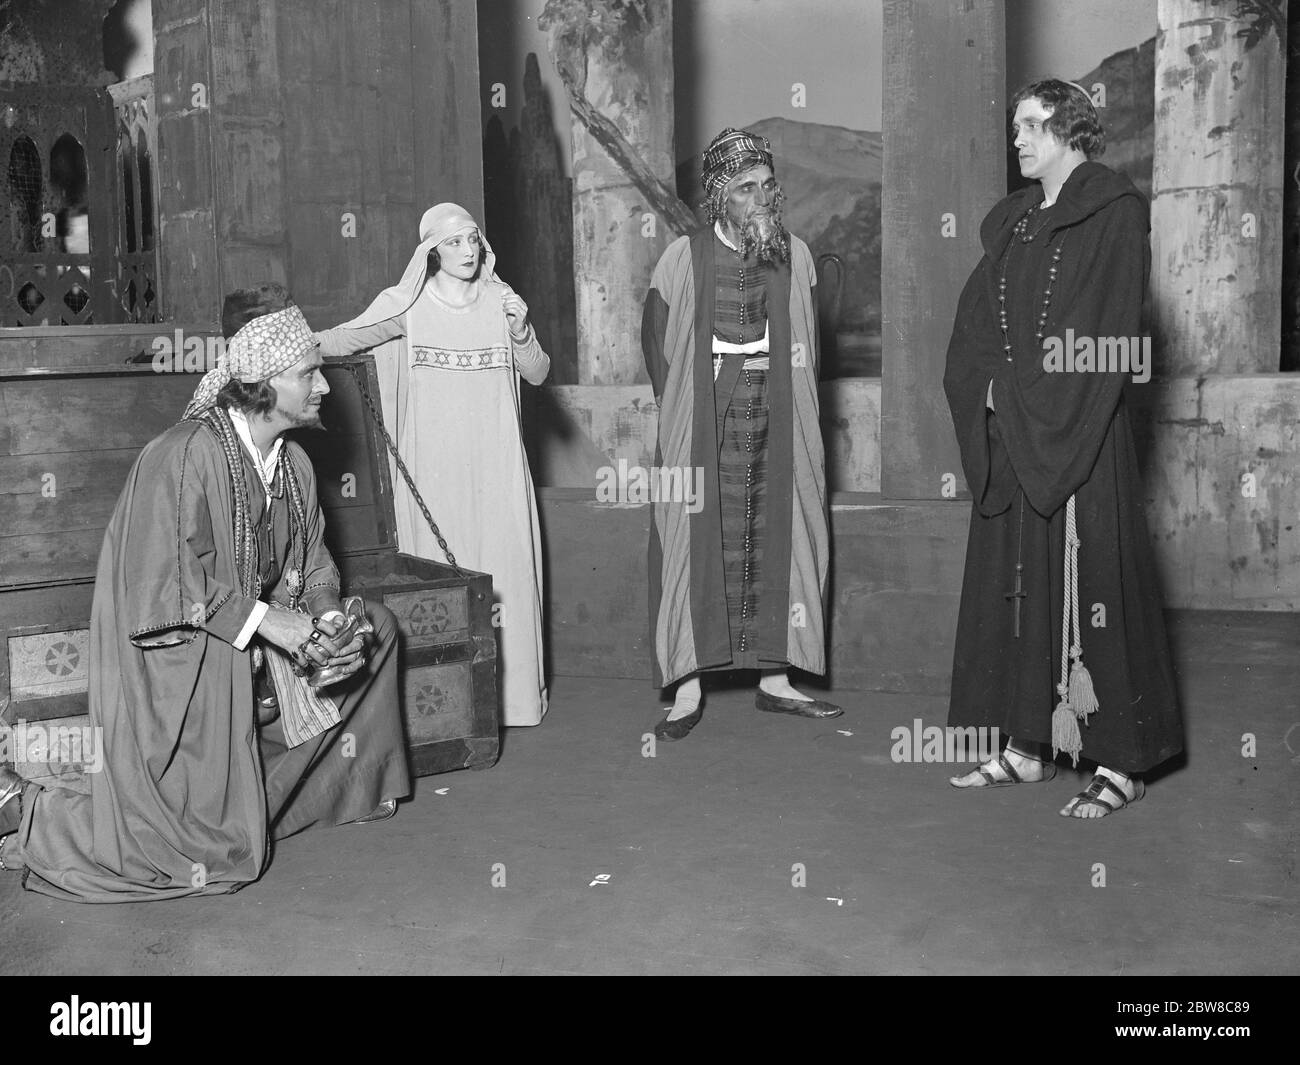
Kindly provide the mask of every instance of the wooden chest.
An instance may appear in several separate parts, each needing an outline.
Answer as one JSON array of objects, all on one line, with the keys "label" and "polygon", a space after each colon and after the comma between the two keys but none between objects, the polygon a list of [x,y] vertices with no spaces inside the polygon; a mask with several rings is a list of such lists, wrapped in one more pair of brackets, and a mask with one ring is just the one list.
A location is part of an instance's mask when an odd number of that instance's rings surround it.
[{"label": "wooden chest", "polygon": [[[326,539],[343,577],[344,593],[382,602],[394,613],[402,636],[401,657],[403,706],[414,773],[424,775],[465,767],[483,768],[496,762],[499,746],[496,670],[497,644],[492,619],[492,578],[396,551],[394,508],[388,454],[382,432],[363,402],[353,367],[377,405],[379,396],[373,358],[362,356],[330,361],[324,372],[331,389],[321,408],[327,432],[303,431],[294,435],[314,461],[321,504],[326,516]],[[454,500],[425,499],[436,521],[441,508],[457,505]]]},{"label": "wooden chest", "polygon": [[[88,628],[95,573],[103,532],[131,466],[143,445],[177,421],[198,380],[198,372],[162,373],[131,358],[148,351],[159,326],[66,330],[7,330],[0,352],[0,673],[0,725],[40,722],[33,734],[73,737],[86,722]],[[413,770],[418,775],[493,764],[497,756],[496,634],[491,624],[491,578],[396,552],[391,481],[382,434],[367,414],[349,365],[354,365],[377,396],[373,360],[366,356],[332,363],[325,371],[332,389],[322,411],[329,432],[299,432],[296,437],[314,459],[329,544],[343,575],[345,592],[383,601],[395,613],[402,636],[399,658],[404,711]],[[80,754],[72,748],[18,766],[26,777],[85,789]],[[12,758],[15,736],[0,745],[0,758]],[[435,515],[453,501],[426,500]]]}]

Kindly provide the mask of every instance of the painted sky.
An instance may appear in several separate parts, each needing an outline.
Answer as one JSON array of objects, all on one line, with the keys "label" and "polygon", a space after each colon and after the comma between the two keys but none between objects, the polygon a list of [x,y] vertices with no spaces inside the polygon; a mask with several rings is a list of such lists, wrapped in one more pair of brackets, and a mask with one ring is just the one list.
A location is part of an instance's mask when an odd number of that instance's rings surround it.
[{"label": "painted sky", "polygon": [[[674,62],[677,94],[676,133],[678,159],[695,152],[720,128],[773,116],[871,131],[881,130],[883,0],[675,0]],[[1032,77],[1054,72],[1075,78],[1095,68],[1106,56],[1133,47],[1155,34],[1156,0],[1007,0],[1007,81],[1013,88]],[[481,52],[485,100],[495,82],[509,86],[508,103],[501,115],[508,131],[516,122],[524,54],[536,50],[555,111],[556,131],[566,142],[569,120],[565,100],[549,61],[546,36],[535,25],[546,0],[486,0],[478,5],[485,46]],[[806,86],[805,108],[792,107],[792,84]]]},{"label": "painted sky", "polygon": [[[676,27],[674,64],[679,83],[686,77],[692,114],[683,115],[679,107],[678,124],[695,126],[695,137],[707,139],[723,127],[775,116],[870,131],[881,129],[883,0],[679,0],[675,7]],[[792,84],[806,86],[805,107],[792,107]]]},{"label": "painted sky", "polygon": [[1006,0],[1007,50],[1007,83],[1013,90],[1033,79],[1051,75],[1072,79],[1091,71],[1110,55],[1135,47],[1157,33],[1157,0],[1090,0],[1086,4],[1074,0]]}]

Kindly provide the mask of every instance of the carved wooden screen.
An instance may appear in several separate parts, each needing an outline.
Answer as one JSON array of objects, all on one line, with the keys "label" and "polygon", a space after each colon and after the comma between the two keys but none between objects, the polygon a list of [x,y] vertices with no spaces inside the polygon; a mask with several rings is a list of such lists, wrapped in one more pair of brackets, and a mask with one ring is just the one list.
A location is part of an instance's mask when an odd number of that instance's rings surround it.
[{"label": "carved wooden screen", "polygon": [[124,322],[146,323],[160,320],[160,305],[157,240],[156,129],[152,74],[109,86],[114,103],[116,143],[116,176],[118,180],[117,275],[117,296]]},{"label": "carved wooden screen", "polygon": [[3,326],[46,326],[102,324],[124,320],[116,311],[114,267],[115,187],[111,165],[112,110],[108,94],[100,88],[44,86],[0,91],[0,165],[5,166],[5,186],[0,199],[0,321]]}]

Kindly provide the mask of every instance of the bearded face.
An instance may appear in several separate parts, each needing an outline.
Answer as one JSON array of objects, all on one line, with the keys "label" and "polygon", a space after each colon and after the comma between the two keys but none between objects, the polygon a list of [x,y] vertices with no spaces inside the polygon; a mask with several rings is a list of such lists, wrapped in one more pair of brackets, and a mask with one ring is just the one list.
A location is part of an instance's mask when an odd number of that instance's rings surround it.
[{"label": "bearded face", "polygon": [[737,175],[724,189],[718,205],[734,237],[738,235],[737,245],[745,258],[755,255],[764,264],[789,261],[789,238],[783,224],[781,207],[785,196],[769,167],[761,165]]},{"label": "bearded face", "polygon": [[781,210],[782,193],[779,187],[771,205],[764,207],[754,206],[748,209],[743,222],[740,247],[742,255],[747,258],[755,253],[760,262],[767,264],[789,261],[789,244],[788,235],[784,227]]}]

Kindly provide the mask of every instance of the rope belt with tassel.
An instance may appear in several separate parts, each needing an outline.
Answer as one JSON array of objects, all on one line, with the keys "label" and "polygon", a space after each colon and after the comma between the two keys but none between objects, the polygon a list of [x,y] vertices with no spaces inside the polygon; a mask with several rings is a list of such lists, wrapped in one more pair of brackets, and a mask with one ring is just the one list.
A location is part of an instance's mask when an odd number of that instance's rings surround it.
[{"label": "rope belt with tassel", "polygon": [[1069,754],[1075,767],[1082,749],[1082,739],[1079,723],[1081,719],[1086,726],[1088,716],[1100,709],[1092,679],[1082,660],[1082,632],[1079,615],[1078,571],[1078,556],[1081,543],[1077,535],[1075,495],[1071,495],[1067,503],[1065,536],[1061,671],[1057,689],[1060,699],[1052,716],[1052,736],[1053,758],[1061,751]]}]

